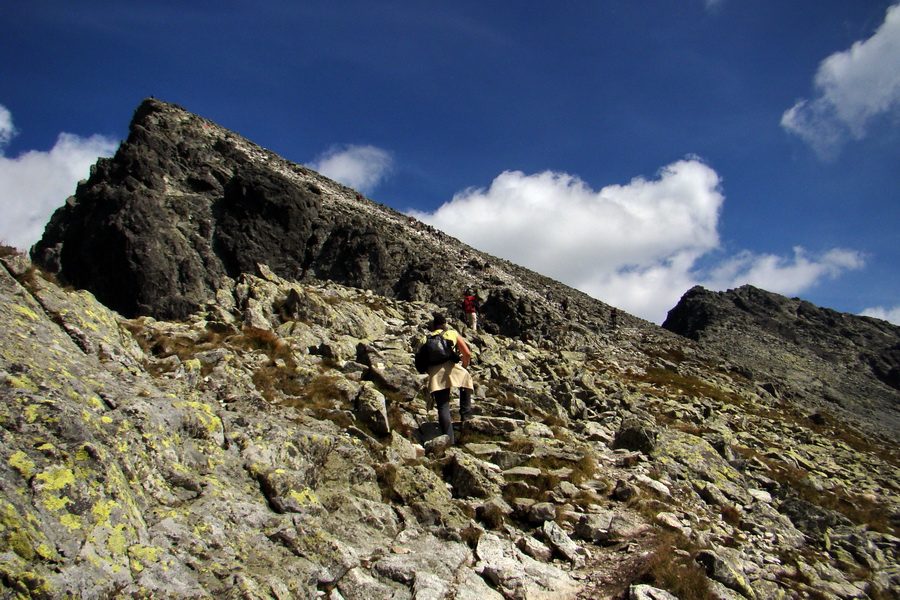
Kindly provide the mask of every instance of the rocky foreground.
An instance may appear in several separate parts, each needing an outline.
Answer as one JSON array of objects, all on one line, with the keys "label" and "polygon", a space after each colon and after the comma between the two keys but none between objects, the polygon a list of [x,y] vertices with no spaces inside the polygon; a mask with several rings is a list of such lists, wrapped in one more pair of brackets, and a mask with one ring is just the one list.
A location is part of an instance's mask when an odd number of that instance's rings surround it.
[{"label": "rocky foreground", "polygon": [[779,396],[768,382],[720,360],[687,339],[630,320],[611,330],[578,328],[539,341],[463,331],[475,349],[476,417],[461,433],[461,446],[445,447],[426,403],[410,354],[435,306],[319,281],[286,281],[264,266],[220,281],[215,295],[182,320],[124,319],[84,291],[67,290],[48,280],[24,258],[6,248],[0,282],[0,598],[454,599],[458,600],[614,598],[832,599],[900,597],[900,483],[896,442],[861,434],[823,411],[811,412]]}]

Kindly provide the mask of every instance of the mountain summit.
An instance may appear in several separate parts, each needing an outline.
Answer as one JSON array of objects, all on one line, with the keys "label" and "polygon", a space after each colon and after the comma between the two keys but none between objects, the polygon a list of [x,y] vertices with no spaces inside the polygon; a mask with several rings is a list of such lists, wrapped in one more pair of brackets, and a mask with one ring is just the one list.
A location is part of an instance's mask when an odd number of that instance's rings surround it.
[{"label": "mountain summit", "polygon": [[690,289],[669,313],[662,327],[698,342],[707,350],[736,366],[750,378],[767,381],[774,394],[793,402],[841,415],[852,422],[866,422],[868,427],[900,441],[900,327],[879,319],[848,314],[817,306],[798,298],[790,298],[746,285],[726,292],[714,292],[698,287]]},{"label": "mountain summit", "polygon": [[606,323],[609,307],[575,290],[508,262],[480,252],[299,165],[287,161],[232,132],[175,105],[148,98],[136,109],[129,135],[113,158],[100,160],[66,205],[57,211],[31,254],[35,261],[67,283],[90,291],[106,304],[127,317],[146,315],[162,318],[183,318],[215,299],[224,277],[235,279],[242,273],[255,273],[257,264],[266,264],[277,276],[296,281],[330,280],[401,300],[428,300],[455,312],[467,287],[482,295],[481,315],[487,330],[515,335],[526,331],[545,332],[564,326],[557,312],[539,310],[547,291],[564,298],[590,322]]}]

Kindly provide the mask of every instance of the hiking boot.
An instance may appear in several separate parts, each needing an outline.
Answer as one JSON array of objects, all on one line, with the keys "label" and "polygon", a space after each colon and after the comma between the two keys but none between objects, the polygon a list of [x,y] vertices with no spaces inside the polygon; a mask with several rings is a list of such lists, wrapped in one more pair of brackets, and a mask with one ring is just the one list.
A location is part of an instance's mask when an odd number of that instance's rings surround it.
[{"label": "hiking boot", "polygon": [[463,443],[469,430],[469,427],[467,427],[466,420],[460,420],[458,427],[458,434],[456,437],[455,442],[458,446],[458,444]]}]

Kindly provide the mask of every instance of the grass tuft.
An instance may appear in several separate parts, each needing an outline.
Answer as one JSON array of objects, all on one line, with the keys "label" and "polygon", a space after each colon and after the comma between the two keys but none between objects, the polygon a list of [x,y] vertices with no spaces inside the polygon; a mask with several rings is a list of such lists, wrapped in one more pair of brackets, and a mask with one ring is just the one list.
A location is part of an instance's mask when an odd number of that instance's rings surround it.
[{"label": "grass tuft", "polygon": [[655,547],[648,560],[645,574],[641,579],[647,583],[671,593],[681,600],[712,600],[717,597],[712,593],[705,570],[694,559],[699,550],[693,542],[683,535],[676,532],[660,532],[656,539]]}]

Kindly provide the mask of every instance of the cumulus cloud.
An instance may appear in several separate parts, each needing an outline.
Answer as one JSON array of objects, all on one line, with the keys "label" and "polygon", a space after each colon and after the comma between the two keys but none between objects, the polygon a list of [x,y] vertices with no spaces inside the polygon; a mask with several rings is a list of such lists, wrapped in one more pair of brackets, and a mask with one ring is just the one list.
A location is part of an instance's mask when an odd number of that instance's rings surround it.
[{"label": "cumulus cloud", "polygon": [[11,113],[4,106],[0,105],[0,149],[6,146],[15,134],[15,129],[13,125]]},{"label": "cumulus cloud", "polygon": [[769,254],[757,255],[745,251],[723,261],[710,271],[706,283],[714,289],[723,289],[749,284],[787,295],[795,295],[815,285],[824,279],[833,279],[846,271],[862,268],[865,262],[863,255],[855,251],[843,249],[832,249],[820,255],[812,255],[801,247],[794,247],[792,257],[783,257]]},{"label": "cumulus cloud", "polygon": [[859,140],[865,137],[871,122],[878,117],[891,114],[900,108],[900,4],[896,4],[888,9],[884,22],[870,38],[854,43],[850,49],[830,56],[821,63],[814,79],[816,94],[813,98],[801,100],[783,114],[781,124],[784,129],[799,136],[825,158],[833,157],[842,144],[851,139]]},{"label": "cumulus cloud", "polygon": [[888,321],[896,325],[900,325],[900,306],[896,306],[892,308],[876,307],[866,308],[860,315],[873,317]]},{"label": "cumulus cloud", "polygon": [[796,294],[826,279],[863,266],[863,256],[851,250],[834,249],[817,256],[797,247],[791,256],[756,255],[748,251],[718,258],[712,266],[701,266],[719,255],[718,221],[724,201],[719,174],[697,158],[688,158],[664,167],[654,179],[636,178],[626,185],[611,185],[594,192],[583,180],[569,174],[549,172],[528,175],[513,170],[500,174],[487,189],[466,189],[432,213],[409,211],[412,215],[483,250],[555,278],[604,301],[658,323],[686,290],[697,284],[718,290],[750,283],[778,293]]},{"label": "cumulus cloud", "polygon": [[39,239],[53,211],[64,203],[67,197],[73,194],[78,181],[88,176],[90,166],[101,156],[110,156],[118,145],[114,140],[99,135],[83,138],[73,134],[61,133],[50,151],[28,151],[15,158],[5,156],[6,146],[15,133],[9,111],[0,105],[0,241],[25,251]]},{"label": "cumulus cloud", "polygon": [[309,166],[320,173],[347,186],[367,194],[371,193],[377,186],[390,172],[393,160],[389,152],[371,145],[348,145],[333,147],[315,159]]}]

